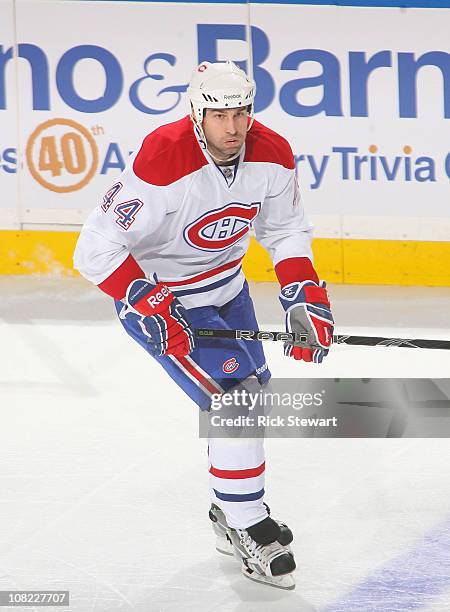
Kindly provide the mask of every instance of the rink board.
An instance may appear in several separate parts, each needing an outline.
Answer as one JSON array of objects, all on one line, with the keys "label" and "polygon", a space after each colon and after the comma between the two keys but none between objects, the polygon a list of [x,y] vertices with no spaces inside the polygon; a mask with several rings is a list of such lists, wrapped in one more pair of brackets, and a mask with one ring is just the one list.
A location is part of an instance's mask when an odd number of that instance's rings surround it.
[{"label": "rink board", "polygon": [[[360,240],[351,239],[339,240],[316,238],[313,242],[314,260],[319,277],[333,283],[450,286],[450,244],[445,242]],[[74,276],[78,274],[72,267],[72,256],[79,233],[68,231],[14,231],[2,230],[0,234],[0,274],[67,276]],[[269,254],[251,237],[250,248],[244,260],[243,268],[248,279],[256,281],[277,281]]]},{"label": "rink board", "polygon": [[[257,86],[256,118],[288,138],[293,150],[305,209],[315,225],[315,257],[321,276],[335,282],[449,285],[450,217],[448,206],[450,175],[450,150],[447,137],[450,106],[449,2],[338,1],[230,2],[176,3],[177,20],[171,2],[0,0],[0,229],[14,232],[2,235],[0,273],[73,274],[69,244],[75,244],[75,237],[53,235],[58,230],[78,232],[88,215],[117,177],[145,134],[188,113],[185,89],[192,69],[200,60],[232,59],[248,70],[250,53],[246,25],[251,22],[253,71]],[[245,268],[251,279],[274,280],[272,267],[263,250],[252,244]]]}]

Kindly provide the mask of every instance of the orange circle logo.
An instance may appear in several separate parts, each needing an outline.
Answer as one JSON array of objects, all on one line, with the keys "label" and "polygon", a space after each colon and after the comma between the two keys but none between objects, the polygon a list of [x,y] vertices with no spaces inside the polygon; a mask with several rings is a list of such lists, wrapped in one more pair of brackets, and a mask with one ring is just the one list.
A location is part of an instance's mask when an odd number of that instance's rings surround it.
[{"label": "orange circle logo", "polygon": [[36,128],[29,138],[26,148],[26,157],[29,170],[36,181],[45,188],[58,193],[65,193],[79,190],[88,184],[93,177],[98,166],[98,150],[96,142],[90,132],[83,126],[74,121],[68,119],[56,118],[43,123]]}]

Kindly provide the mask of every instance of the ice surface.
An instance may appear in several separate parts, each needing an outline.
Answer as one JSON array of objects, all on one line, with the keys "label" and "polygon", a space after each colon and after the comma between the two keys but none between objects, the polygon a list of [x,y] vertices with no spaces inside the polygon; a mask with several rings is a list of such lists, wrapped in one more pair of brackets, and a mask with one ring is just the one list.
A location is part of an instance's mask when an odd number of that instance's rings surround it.
[{"label": "ice surface", "polygon": [[[450,445],[447,439],[271,439],[267,441],[267,498],[274,516],[285,520],[294,531],[297,566],[295,592],[284,592],[243,579],[235,559],[217,556],[207,514],[209,503],[205,441],[198,439],[196,409],[120,327],[109,299],[79,279],[62,281],[25,278],[1,278],[0,283],[0,408],[0,590],[29,589],[69,589],[72,612],[160,611],[231,612],[357,612],[407,610],[450,611]],[[449,338],[449,289],[331,287],[339,332]],[[336,346],[323,366],[296,363],[283,357],[280,344],[266,345],[271,370],[277,376],[400,377],[450,377],[450,351]],[[275,287],[262,283],[252,288],[262,326],[282,328]]]}]

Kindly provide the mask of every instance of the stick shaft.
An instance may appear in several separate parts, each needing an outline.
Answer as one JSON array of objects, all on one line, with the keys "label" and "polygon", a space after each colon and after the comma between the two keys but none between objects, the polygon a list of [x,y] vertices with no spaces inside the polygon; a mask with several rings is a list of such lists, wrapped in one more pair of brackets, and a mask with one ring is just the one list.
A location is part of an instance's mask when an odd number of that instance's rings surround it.
[{"label": "stick shaft", "polygon": [[[406,348],[424,348],[431,349],[450,350],[450,340],[418,339],[393,338],[374,336],[343,335],[333,335],[333,342],[336,344],[341,344],[365,346],[392,346]],[[276,331],[232,330],[201,328],[195,330],[196,337],[216,339],[223,338],[252,341],[259,340],[293,342],[307,342],[307,337],[298,333],[293,333]]]}]

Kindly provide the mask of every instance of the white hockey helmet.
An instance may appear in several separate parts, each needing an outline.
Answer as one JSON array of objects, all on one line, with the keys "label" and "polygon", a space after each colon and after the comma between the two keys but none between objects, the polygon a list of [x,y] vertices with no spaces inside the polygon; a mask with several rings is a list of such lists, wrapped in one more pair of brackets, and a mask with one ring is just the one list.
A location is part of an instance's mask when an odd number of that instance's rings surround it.
[{"label": "white hockey helmet", "polygon": [[254,100],[256,87],[254,81],[250,80],[245,73],[232,61],[210,63],[205,61],[200,64],[194,71],[187,90],[188,96],[192,106],[193,119],[200,127],[204,117],[204,110],[208,108],[213,109],[233,108],[250,106],[249,115],[253,117]]}]

